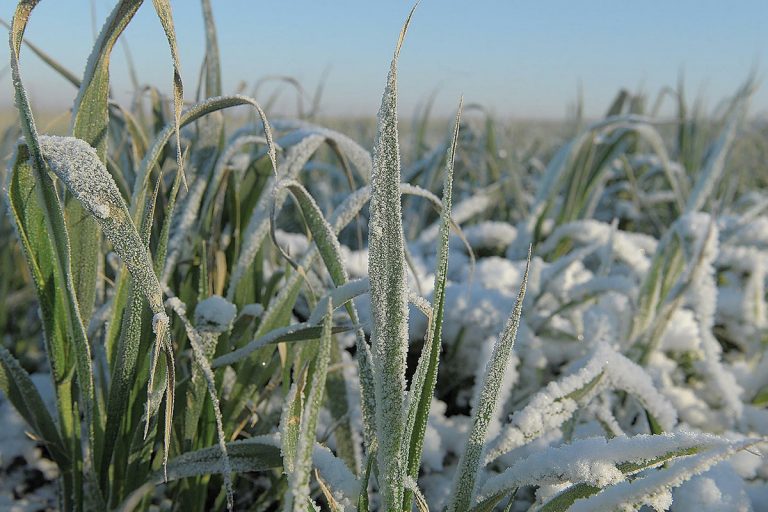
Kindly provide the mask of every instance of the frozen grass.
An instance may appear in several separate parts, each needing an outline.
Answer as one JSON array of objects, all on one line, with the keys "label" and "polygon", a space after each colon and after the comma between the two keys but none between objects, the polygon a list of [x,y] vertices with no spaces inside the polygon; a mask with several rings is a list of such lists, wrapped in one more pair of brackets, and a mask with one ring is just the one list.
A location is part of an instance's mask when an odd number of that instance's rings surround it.
[{"label": "frozen grass", "polygon": [[[395,45],[377,123],[320,125],[316,99],[294,119],[270,119],[256,99],[222,92],[216,29],[208,0],[203,0],[207,53],[200,81],[201,101],[182,109],[183,86],[169,1],[153,1],[172,53],[172,99],[139,85],[132,106],[111,103],[108,64],[113,45],[143,2],[122,0],[105,23],[81,78],[32,49],[79,90],[66,136],[39,132],[22,79],[19,50],[35,2],[20,1],[10,28],[12,74],[19,118],[0,140],[0,154],[8,158],[0,230],[7,243],[0,247],[0,384],[3,416],[0,437],[0,481],[18,482],[18,456],[58,483],[19,499],[19,506],[42,500],[61,510],[336,510],[635,510],[647,505],[658,510],[756,509],[768,492],[768,467],[758,452],[768,433],[768,306],[766,300],[768,225],[764,126],[747,119],[751,80],[710,117],[687,107],[682,88],[673,96],[679,116],[660,120],[642,97],[620,92],[601,121],[576,121],[558,133],[518,132],[476,106],[462,104],[450,129],[431,118],[429,102],[408,128],[397,120],[397,63],[412,10]],[[248,108],[234,126],[230,107]],[[11,499],[0,482],[0,508]],[[305,95],[294,79],[278,80]]]}]

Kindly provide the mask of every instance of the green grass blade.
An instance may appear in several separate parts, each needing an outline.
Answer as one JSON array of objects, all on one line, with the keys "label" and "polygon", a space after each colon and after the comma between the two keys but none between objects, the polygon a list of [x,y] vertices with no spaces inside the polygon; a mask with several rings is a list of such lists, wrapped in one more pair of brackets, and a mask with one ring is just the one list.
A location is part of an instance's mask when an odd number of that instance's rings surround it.
[{"label": "green grass blade", "polygon": [[[110,328],[108,339],[118,339],[117,343],[111,378],[101,465],[102,488],[106,487],[109,466],[124,416],[128,407],[129,398],[133,389],[137,373],[138,356],[142,337],[143,315],[146,305],[144,294],[135,286],[129,273],[123,270],[119,276],[114,302],[115,319],[120,318],[119,313],[123,315],[122,322],[114,321]],[[163,264],[172,215],[181,181],[181,174],[177,172],[165,213],[165,217],[156,252],[155,271]],[[148,246],[151,226],[151,216],[145,215],[141,231],[141,237],[145,247]],[[108,351],[112,343],[107,344]],[[127,460],[120,463],[126,464]]]},{"label": "green grass blade", "polygon": [[116,252],[125,263],[139,288],[146,297],[153,312],[157,314],[163,311],[162,294],[159,282],[154,272],[150,256],[132,220],[125,203],[114,181],[99,158],[95,149],[82,140],[71,137],[40,136],[42,150],[51,169],[60,178],[74,198],[78,200],[89,214],[95,218],[114,247]]},{"label": "green grass blade", "polygon": [[[259,335],[243,347],[214,359],[211,364],[213,368],[234,364],[243,360],[255,351],[269,345],[273,345],[284,342],[296,342],[317,339],[320,334],[320,327],[310,325],[307,323],[299,323],[277,328],[263,335]],[[346,331],[350,329],[342,326],[333,327],[334,334]]]},{"label": "green grass blade", "polygon": [[154,314],[153,329],[156,335],[155,348],[150,376],[149,389],[153,389],[153,382],[158,349],[162,348],[167,360],[165,453],[166,458],[170,443],[170,423],[172,419],[175,368],[168,329],[168,319],[162,303],[162,292],[148,250],[140,237],[114,181],[99,158],[95,150],[85,142],[77,138],[45,136],[40,138],[41,146],[50,167],[64,183],[69,191],[97,221],[132,275],[136,287],[142,292]]},{"label": "green grass blade", "polygon": [[[33,167],[28,163],[29,151],[28,146],[19,146],[8,185],[9,205],[23,251],[35,285],[41,316],[47,355],[56,392],[60,424],[69,452],[67,459],[73,467],[82,457],[80,450],[80,429],[74,420],[78,415],[72,395],[73,385],[71,373],[75,364],[72,355],[72,345],[67,341],[78,339],[73,332],[72,314],[77,312],[76,299],[71,284],[71,276],[66,273],[65,266],[61,264],[62,248],[64,257],[68,256],[68,248],[61,206],[50,178],[45,173],[39,182]],[[88,393],[90,376],[84,376],[83,392]],[[74,483],[67,493],[79,493],[78,484]],[[88,349],[87,342],[77,346]],[[90,358],[81,358],[82,362],[90,362]],[[45,196],[51,199],[50,203],[46,202]],[[75,316],[75,321],[79,322],[79,316]],[[84,401],[84,408],[90,404]],[[68,463],[63,469],[70,469]],[[66,499],[75,498],[74,494]]]},{"label": "green grass blade", "polygon": [[[109,119],[109,67],[111,52],[118,38],[141,5],[143,0],[122,0],[114,8],[102,29],[89,57],[84,76],[73,108],[72,135],[83,140],[95,148],[100,161],[105,164]],[[67,196],[65,203],[65,216],[70,235],[72,250],[72,269],[82,317],[88,322],[94,304],[100,243],[101,238],[96,223],[78,202]]]},{"label": "green grass blade", "polygon": [[173,88],[174,110],[174,126],[176,138],[176,159],[179,172],[185,182],[184,174],[180,132],[180,119],[183,106],[183,84],[181,76],[180,63],[171,6],[169,0],[153,0],[154,7],[163,27],[170,49],[173,66]]},{"label": "green grass blade", "polygon": [[310,496],[310,481],[312,465],[312,458],[315,442],[318,416],[325,394],[326,378],[330,357],[331,345],[334,341],[331,332],[333,305],[329,300],[324,320],[318,354],[313,362],[312,381],[301,418],[301,425],[296,452],[296,460],[294,470],[289,476],[289,493],[284,504],[284,511],[292,510],[296,512],[308,511],[306,498]]},{"label": "green grass blade", "polygon": [[303,408],[303,397],[306,378],[306,371],[300,371],[290,388],[284,403],[280,421],[280,430],[281,452],[283,463],[283,472],[288,475],[292,474],[295,470],[296,458],[298,446],[298,442],[301,426],[301,416]]},{"label": "green grass blade", "polygon": [[142,331],[142,317],[147,303],[145,297],[131,281],[125,285],[129,287],[126,300],[121,301],[124,308],[122,322],[114,321],[120,331],[118,343],[115,352],[115,361],[112,367],[110,386],[106,411],[106,424],[104,434],[100,465],[100,474],[102,490],[107,488],[109,473],[109,468],[130,398],[136,377]]},{"label": "green grass blade", "polygon": [[[360,468],[360,450],[357,442],[353,425],[350,416],[352,409],[349,399],[349,394],[346,378],[342,370],[328,372],[326,387],[327,392],[326,403],[335,425],[333,432],[338,456],[355,474],[359,474]],[[340,368],[345,362],[342,358],[342,350],[336,341],[331,345],[331,357],[330,366]]]},{"label": "green grass blade", "polygon": [[[348,275],[342,261],[340,244],[332,226],[325,219],[316,202],[303,186],[295,180],[284,180],[276,184],[276,192],[284,187],[289,189],[298,202],[313,236],[313,240],[334,283],[338,288],[346,285],[348,281]],[[359,365],[361,377],[360,381],[361,389],[361,405],[363,416],[363,429],[367,446],[370,446],[375,422],[375,413],[374,390],[371,384],[372,379],[367,365],[369,348],[362,329],[356,326],[355,331]],[[359,316],[353,301],[346,301],[346,308],[353,325],[357,326],[359,322]],[[275,204],[273,201],[271,215],[270,232],[275,243],[279,248],[274,233],[275,220]],[[292,261],[280,248],[285,258]]]},{"label": "green grass blade", "polygon": [[400,161],[397,119],[397,59],[413,13],[412,9],[401,31],[392,61],[379,113],[379,126],[374,144],[369,227],[369,265],[373,319],[372,338],[373,361],[375,365],[376,429],[379,446],[378,455],[379,483],[383,510],[397,510],[402,502],[406,464],[402,456],[404,417],[405,374],[408,337],[408,308],[400,184]]},{"label": "green grass blade", "polygon": [[[274,169],[277,169],[276,156],[276,150],[266,115],[259,104],[254,100],[245,96],[235,95],[212,98],[192,106],[181,114],[179,126],[183,127],[208,114],[236,106],[249,105],[256,110],[262,121],[268,148],[268,155]],[[134,221],[137,222],[144,217],[145,200],[149,184],[150,171],[159,163],[166,145],[175,132],[175,123],[171,123],[164,128],[155,138],[149,150],[142,161],[137,172],[131,199],[131,210],[134,216]]]},{"label": "green grass blade", "polygon": [[[252,213],[243,236],[243,247],[231,275],[228,287],[227,297],[231,300],[234,296],[238,284],[258,253],[269,229],[270,212],[281,208],[285,199],[283,194],[278,193],[274,198],[266,194],[262,195]],[[310,135],[291,147],[281,165],[274,174],[282,179],[288,179],[295,178],[306,163],[323,143],[323,138],[318,135]],[[274,182],[269,182],[267,186],[271,187]]]},{"label": "green grass blade", "polygon": [[[415,498],[415,502],[419,511],[420,512],[429,512],[429,507],[427,501],[418,487],[417,483],[414,479],[407,475],[405,482],[405,487],[410,494]],[[403,510],[410,510],[410,506],[409,508]]]},{"label": "green grass blade", "polygon": [[496,409],[499,390],[515,340],[521,317],[531,259],[531,249],[529,248],[526,268],[514,308],[500,337],[494,347],[491,358],[487,365],[482,387],[477,399],[477,404],[472,415],[472,426],[463,452],[460,459],[454,481],[450,511],[459,512],[470,508],[476,492],[477,476],[483,462],[482,458],[487,428]]},{"label": "green grass blade", "polygon": [[[270,440],[264,441],[259,438],[251,438],[251,439],[227,443],[227,450],[230,458],[231,470],[238,473],[265,471],[281,466],[280,449]],[[225,469],[222,463],[221,450],[219,446],[210,447],[183,454],[168,461],[167,481],[173,481],[182,478],[218,473],[222,473]],[[163,482],[163,473],[156,473],[151,480],[158,484]]]},{"label": "green grass blade", "polygon": [[[409,442],[407,456],[408,465],[407,469],[409,477],[415,480],[418,476],[430,407],[437,379],[439,359],[442,340],[442,331],[448,263],[449,237],[450,232],[453,176],[453,167],[457,148],[462,105],[460,102],[454,125],[451,142],[446,159],[446,165],[444,181],[437,262],[436,264],[432,308],[433,314],[419,361],[409,394],[406,435]],[[410,507],[410,497],[407,491],[404,502],[404,510]]]}]

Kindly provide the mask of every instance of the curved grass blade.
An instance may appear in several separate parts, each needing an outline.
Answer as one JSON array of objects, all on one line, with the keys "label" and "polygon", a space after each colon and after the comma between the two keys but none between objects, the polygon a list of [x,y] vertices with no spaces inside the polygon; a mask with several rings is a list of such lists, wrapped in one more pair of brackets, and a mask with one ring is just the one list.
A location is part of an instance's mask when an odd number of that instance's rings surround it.
[{"label": "curved grass blade", "polygon": [[[337,293],[343,294],[342,290],[348,285],[348,276],[342,260],[340,244],[332,226],[327,222],[314,199],[302,185],[294,180],[283,180],[275,185],[276,192],[285,187],[289,189],[299,204],[312,234],[314,242],[335,285]],[[361,377],[360,381],[362,398],[361,405],[363,416],[363,428],[366,446],[370,446],[372,440],[375,421],[375,404],[372,400],[374,394],[368,361],[369,348],[363,331],[359,326],[359,316],[354,303],[342,296],[335,302],[332,294],[327,299],[328,305],[346,303],[346,310],[355,329],[356,348],[359,354],[358,361]],[[270,219],[270,233],[275,244],[286,259],[296,266],[278,244],[275,235],[275,203],[273,203]],[[353,293],[360,290],[359,286],[352,286]],[[313,311],[310,320],[315,316]],[[321,311],[318,307],[315,311]]]},{"label": "curved grass blade", "polygon": [[70,192],[98,222],[131,273],[137,285],[146,297],[152,310],[156,314],[163,311],[162,294],[159,282],[154,273],[150,255],[142,241],[125,204],[114,181],[99,158],[96,150],[84,141],[74,137],[40,136],[41,149],[51,169],[62,181]]},{"label": "curved grass blade", "polygon": [[[239,95],[211,98],[201,103],[194,105],[182,113],[180,120],[180,128],[208,114],[232,107],[246,105],[252,106],[257,112],[261,119],[264,129],[264,134],[267,141],[268,153],[273,169],[277,169],[276,156],[276,149],[266,115],[259,104],[251,98]],[[131,210],[134,215],[134,221],[143,218],[145,205],[145,199],[151,170],[158,164],[166,145],[175,131],[175,123],[166,126],[161,133],[157,135],[151,147],[143,159],[136,176],[131,201]]]},{"label": "curved grass blade", "polygon": [[181,77],[180,64],[171,6],[169,0],[153,0],[154,7],[163,27],[170,49],[173,66],[174,119],[176,140],[176,159],[179,172],[186,188],[186,181],[183,166],[180,132],[180,120],[183,103],[183,83]]},{"label": "curved grass blade", "polygon": [[[98,159],[105,164],[109,118],[109,66],[112,49],[118,38],[143,2],[143,0],[121,0],[113,9],[102,29],[89,57],[79,91],[73,107],[72,135],[84,141],[95,148]],[[65,216],[71,239],[73,276],[82,317],[87,322],[90,317],[95,297],[100,241],[100,235],[95,222],[79,202],[67,197],[65,201]]]},{"label": "curved grass blade", "polygon": [[[113,309],[117,314],[124,310],[122,322],[114,322],[116,332],[107,338],[107,353],[113,345],[108,340],[118,339],[115,354],[115,361],[112,367],[112,377],[110,383],[109,398],[101,464],[102,472],[102,488],[106,487],[109,466],[136,376],[142,331],[143,315],[146,303],[144,296],[128,278],[129,272],[123,269],[118,280]],[[166,208],[165,217],[156,252],[155,271],[163,264],[172,215],[181,181],[181,175],[177,173]],[[148,247],[151,227],[151,215],[145,215],[140,234],[145,247]],[[125,465],[117,464],[114,472],[122,471]],[[155,204],[154,198],[150,204]]]},{"label": "curved grass blade", "polygon": [[[292,309],[294,302],[304,278],[298,273],[294,273],[288,279],[263,316],[254,340],[238,350],[220,357],[213,361],[213,367],[234,363],[261,347],[273,341],[285,333],[289,333],[296,329],[304,329],[304,325],[297,325],[277,328],[284,322],[279,320],[284,311]],[[370,198],[370,187],[362,187],[349,195],[330,217],[329,222],[336,235],[354,219]],[[374,384],[372,357],[367,343],[357,345],[358,371],[361,379],[367,379],[369,384],[361,386],[365,389],[373,390]],[[305,255],[299,265],[304,268],[309,268],[318,253],[314,245]],[[376,438],[372,428],[368,432],[364,426],[365,445],[370,451]],[[363,396],[361,400],[375,404],[372,390],[370,396]],[[243,396],[241,396],[234,408],[238,410],[243,407]],[[253,366],[244,366],[239,371],[246,372],[255,371]],[[239,394],[244,396],[248,393],[247,388],[243,387]],[[401,185],[401,192],[409,192]],[[317,316],[315,321],[319,321],[320,316]],[[276,333],[270,333],[273,328]],[[376,423],[372,420],[371,425]]]},{"label": "curved grass blade", "polygon": [[676,433],[659,435],[639,435],[632,437],[619,436],[609,440],[597,437],[577,440],[570,444],[540,450],[517,462],[502,473],[488,479],[481,491],[481,501],[500,493],[512,491],[520,486],[555,484],[567,481],[576,485],[552,499],[556,503],[570,505],[576,495],[583,495],[588,489],[582,483],[598,492],[602,488],[627,480],[628,476],[634,475],[646,469],[660,466],[671,460],[730,446],[733,442],[711,435],[681,431]]},{"label": "curved grass blade", "polygon": [[[47,349],[52,368],[59,371],[58,375],[54,374],[62,431],[70,446],[74,465],[82,457],[84,475],[89,484],[96,481],[93,464],[97,433],[98,415],[95,404],[90,350],[79,308],[72,272],[69,238],[61,205],[52,180],[48,175],[29,101],[22,82],[19,63],[20,47],[29,16],[39,1],[19,1],[13,18],[10,36],[11,70],[17,107],[19,111],[22,131],[27,145],[18,147],[8,193],[11,200],[11,209],[25,255],[34,279],[43,315]],[[75,354],[75,366],[88,437],[88,441],[81,455],[80,430],[72,421],[77,417],[76,402],[72,400],[71,382],[63,376],[69,373],[72,366],[67,357],[71,349]],[[64,478],[65,504],[83,494],[82,483],[78,474]],[[98,506],[101,499],[89,491],[86,495],[96,501],[90,504]],[[88,486],[95,491],[95,485]]]},{"label": "curved grass blade", "polygon": [[[231,275],[227,293],[229,300],[233,299],[238,284],[257,254],[270,227],[269,220],[271,211],[281,209],[285,199],[283,194],[273,193],[272,197],[265,194],[259,200],[252,213],[243,236],[243,244],[242,249]],[[309,135],[290,148],[279,169],[275,169],[275,175],[282,179],[290,179],[295,178],[306,163],[322,144],[324,139],[318,135]],[[267,187],[273,186],[268,182]]]},{"label": "curved grass blade", "polygon": [[[50,177],[42,173],[42,181],[36,176],[34,169],[29,163],[29,146],[19,146],[8,185],[9,205],[18,236],[36,289],[41,316],[47,355],[56,392],[60,424],[69,452],[62,469],[66,471],[94,450],[95,434],[91,404],[87,399],[93,396],[90,350],[78,309],[68,265],[69,246],[60,203]],[[79,387],[89,434],[88,453],[80,453],[80,427],[75,420],[79,415],[73,395],[72,370],[74,365],[82,382]],[[65,482],[69,499],[75,498],[79,484]],[[74,350],[75,361],[71,358]]]},{"label": "curved grass blade", "polygon": [[[116,185],[99,158],[95,150],[82,140],[71,137],[40,136],[41,148],[51,169],[64,183],[69,191],[98,222],[131,273],[135,285],[142,292],[154,314],[153,327],[156,337],[151,364],[148,396],[153,389],[155,373],[159,352],[164,352],[167,361],[166,398],[166,417],[164,462],[169,451],[175,381],[174,360],[168,327],[168,318],[163,308],[162,293],[148,250],[139,235]],[[145,435],[149,423],[145,427]]]},{"label": "curved grass blade", "polygon": [[304,121],[289,119],[279,119],[273,122],[275,129],[284,130],[298,130],[305,136],[316,134],[320,135],[332,142],[333,146],[337,150],[352,163],[360,179],[365,183],[369,183],[372,170],[372,158],[369,152],[357,142],[348,136],[331,129]]},{"label": "curved grass blade", "polygon": [[[186,196],[183,205],[173,226],[173,235],[168,242],[168,255],[164,265],[161,282],[167,285],[171,274],[185,246],[184,245],[189,236],[189,231],[200,216],[201,205],[204,212],[208,210],[213,199],[218,191],[225,173],[226,166],[230,163],[231,158],[244,146],[248,144],[267,143],[266,137],[252,136],[237,137],[223,152],[212,169],[210,176],[198,176]],[[203,204],[203,198],[204,192],[207,197]]]}]

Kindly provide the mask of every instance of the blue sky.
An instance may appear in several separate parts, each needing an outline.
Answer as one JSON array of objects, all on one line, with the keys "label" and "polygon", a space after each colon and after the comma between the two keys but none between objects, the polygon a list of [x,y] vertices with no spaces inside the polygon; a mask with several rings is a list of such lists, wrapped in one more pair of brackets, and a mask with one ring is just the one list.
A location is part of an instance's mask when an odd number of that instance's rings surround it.
[{"label": "blue sky", "polygon": [[[453,111],[462,93],[466,102],[479,102],[501,116],[520,118],[559,118],[565,115],[582,88],[587,115],[599,117],[621,86],[656,94],[663,86],[674,85],[683,72],[690,97],[700,96],[711,109],[719,100],[735,91],[754,68],[763,83],[768,77],[768,2],[762,0],[729,2],[709,0],[640,1],[422,0],[417,10],[402,53],[399,78],[401,116],[406,117],[433,92],[437,90],[436,113],[446,115]],[[272,2],[249,0],[212,0],[221,49],[225,92],[231,92],[244,80],[250,89],[259,78],[271,75],[291,75],[312,91],[327,71],[322,111],[329,115],[375,115],[395,42],[411,1],[339,1],[295,0]],[[93,40],[90,0],[46,0],[34,10],[26,36],[72,70],[81,75]],[[169,91],[171,78],[169,53],[150,1],[145,2],[125,35],[141,80]],[[172,1],[188,100],[193,98],[204,46],[201,9],[196,0]],[[28,52],[22,58],[22,74],[36,108],[70,105],[76,92]],[[112,62],[113,90],[119,99],[125,99],[131,89],[122,48],[117,48]],[[753,113],[768,114],[768,84],[762,85],[753,101]],[[93,0],[99,29],[115,1]],[[12,102],[9,77],[4,72],[0,108]],[[296,107],[293,95],[286,91],[286,100],[276,107],[287,114]],[[7,1],[0,8],[0,17],[10,19],[15,2]]]}]

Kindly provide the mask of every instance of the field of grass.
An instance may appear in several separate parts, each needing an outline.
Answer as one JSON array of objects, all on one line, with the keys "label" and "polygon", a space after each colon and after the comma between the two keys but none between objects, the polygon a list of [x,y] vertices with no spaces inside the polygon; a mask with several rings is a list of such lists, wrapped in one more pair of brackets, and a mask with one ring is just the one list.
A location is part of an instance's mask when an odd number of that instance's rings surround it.
[{"label": "field of grass", "polygon": [[[108,64],[115,42],[142,2],[120,0],[104,26],[81,78],[49,62],[80,91],[71,112],[44,120],[33,117],[34,98],[27,97],[19,51],[35,1],[21,0],[10,27],[10,53],[17,112],[3,116],[0,235],[0,510],[475,511],[653,510],[768,511],[768,465],[760,452],[768,439],[768,124],[750,115],[751,78],[712,111],[690,104],[681,86],[650,97],[620,91],[598,121],[575,117],[563,124],[507,122],[457,98],[455,119],[437,120],[425,108],[406,123],[397,121],[397,59],[407,48],[408,15],[390,64],[382,63],[382,103],[377,119],[318,119],[310,107],[293,117],[271,117],[270,99],[223,94],[210,0],[202,0],[208,49],[199,84],[182,84],[169,1],[153,1],[175,63],[172,98],[142,86],[129,106],[111,102]],[[658,114],[662,102],[678,113],[669,119]]]}]

